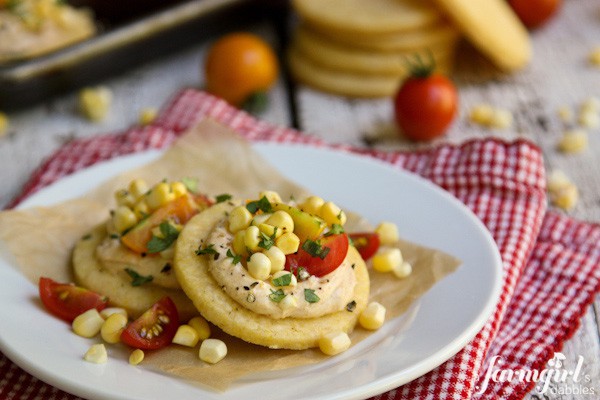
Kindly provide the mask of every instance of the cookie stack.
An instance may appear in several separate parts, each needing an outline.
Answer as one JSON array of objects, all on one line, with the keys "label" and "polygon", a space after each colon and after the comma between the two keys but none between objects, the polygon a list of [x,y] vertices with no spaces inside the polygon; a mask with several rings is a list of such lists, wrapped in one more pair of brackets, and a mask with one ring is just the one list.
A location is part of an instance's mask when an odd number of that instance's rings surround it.
[{"label": "cookie stack", "polygon": [[443,17],[441,10],[425,0],[293,0],[292,4],[301,20],[295,31],[294,37],[288,53],[290,71],[296,80],[324,91],[350,97],[380,97],[392,95],[397,89],[400,82],[409,72],[409,64],[420,58],[425,62],[433,61],[440,72],[449,73],[452,67],[456,45],[461,33]]}]

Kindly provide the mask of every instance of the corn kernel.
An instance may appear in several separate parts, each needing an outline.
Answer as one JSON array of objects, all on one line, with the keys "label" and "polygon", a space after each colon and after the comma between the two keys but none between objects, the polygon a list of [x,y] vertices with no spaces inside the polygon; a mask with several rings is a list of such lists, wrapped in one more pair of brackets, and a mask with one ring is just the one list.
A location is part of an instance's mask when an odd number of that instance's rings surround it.
[{"label": "corn kernel", "polygon": [[141,363],[143,360],[145,356],[144,351],[140,349],[136,349],[130,354],[129,359],[129,364],[133,365],[137,365]]},{"label": "corn kernel", "polygon": [[227,354],[227,348],[226,344],[222,341],[218,339],[207,339],[202,342],[200,347],[199,354],[199,358],[203,361],[214,364],[222,360]]},{"label": "corn kernel", "polygon": [[376,271],[383,272],[390,272],[400,264],[403,262],[402,255],[400,249],[396,248],[388,248],[386,249],[381,249],[374,255],[372,259],[373,267]]},{"label": "corn kernel", "polygon": [[494,109],[490,105],[486,104],[480,104],[473,107],[470,112],[469,117],[470,121],[477,124],[486,126],[490,125],[494,113]]},{"label": "corn kernel", "polygon": [[330,224],[337,224],[344,225],[346,221],[346,215],[337,205],[332,202],[325,202],[319,211],[319,215],[326,223]]},{"label": "corn kernel", "polygon": [[187,194],[188,192],[186,185],[182,182],[178,181],[171,183],[171,191],[175,196],[177,198],[181,197]]},{"label": "corn kernel", "polygon": [[200,338],[199,333],[194,328],[189,325],[183,325],[179,326],[175,335],[173,339],[172,338],[172,343],[178,344],[189,347],[195,347],[198,342],[199,342]]},{"label": "corn kernel", "polygon": [[152,123],[156,118],[158,111],[154,108],[145,108],[140,111],[139,118],[139,123],[142,125],[148,125]]},{"label": "corn kernel", "polygon": [[320,338],[318,342],[320,350],[325,354],[332,356],[340,353],[348,349],[351,345],[351,341],[347,333],[343,332],[333,332],[327,334]]},{"label": "corn kernel", "polygon": [[108,114],[112,100],[112,92],[106,87],[101,86],[94,88],[85,88],[80,91],[78,100],[80,112],[88,119],[91,121],[97,122],[105,119]]},{"label": "corn kernel", "polygon": [[304,200],[300,205],[301,210],[302,210],[310,214],[317,215],[325,202],[324,201],[321,197],[315,196],[310,196]]},{"label": "corn kernel", "polygon": [[598,67],[600,67],[600,47],[595,47],[590,53],[588,57],[588,59],[591,65]]},{"label": "corn kernel", "polygon": [[[277,272],[271,277],[272,284],[275,286],[286,286],[293,287],[297,285],[297,279],[295,275],[288,271],[282,271],[284,270]],[[276,284],[275,280],[278,279],[280,283],[281,281],[280,277],[281,278],[285,276],[287,280],[288,278],[290,282],[286,285],[276,285]]]},{"label": "corn kernel", "polygon": [[269,258],[265,254],[261,253],[253,253],[250,257],[247,263],[247,268],[250,275],[254,278],[259,280],[263,280],[267,279],[270,275],[271,271],[271,263]]},{"label": "corn kernel", "polygon": [[8,116],[4,113],[2,112],[0,112],[0,137],[2,137],[7,134],[9,125],[9,120]]},{"label": "corn kernel", "polygon": [[120,313],[114,313],[107,318],[102,325],[100,331],[102,339],[106,342],[111,344],[119,342],[122,331],[124,330],[128,322],[127,317]]},{"label": "corn kernel", "polygon": [[566,210],[570,210],[577,204],[579,197],[578,189],[574,184],[570,184],[558,190],[549,193],[550,200],[553,205],[562,209]]},{"label": "corn kernel", "polygon": [[252,222],[253,216],[248,209],[244,206],[236,206],[230,213],[228,218],[229,226],[229,231],[234,234],[239,231],[247,228],[250,224]]},{"label": "corn kernel", "polygon": [[199,340],[204,340],[209,338],[211,334],[210,326],[206,320],[200,316],[196,316],[188,321],[188,325],[195,329],[199,336]]},{"label": "corn kernel", "polygon": [[279,193],[278,193],[274,191],[263,191],[259,193],[258,198],[261,199],[262,197],[266,197],[269,202],[272,203],[281,203],[282,201],[281,197],[280,197]]},{"label": "corn kernel", "polygon": [[272,214],[270,213],[261,213],[263,214],[258,214],[254,216],[252,220],[251,225],[256,226],[258,226],[266,222],[268,219]]},{"label": "corn kernel", "polygon": [[294,222],[290,214],[281,210],[277,210],[266,220],[266,224],[269,224],[278,227],[280,231],[285,232],[294,232]]},{"label": "corn kernel", "polygon": [[133,195],[129,193],[126,189],[122,189],[115,192],[115,199],[118,205],[121,205],[126,206],[131,208],[134,204],[135,203],[135,199]]},{"label": "corn kernel", "polygon": [[558,109],[557,113],[562,122],[568,123],[572,122],[574,117],[573,112],[568,106],[563,106]]},{"label": "corn kernel", "polygon": [[548,191],[552,192],[560,190],[572,184],[570,178],[561,170],[555,170],[550,173],[548,177],[547,188]]},{"label": "corn kernel", "polygon": [[244,239],[244,243],[246,247],[252,251],[258,250],[258,246],[260,242],[261,238],[260,231],[258,227],[254,226],[250,226],[245,229]]},{"label": "corn kernel", "polygon": [[494,128],[505,129],[511,127],[513,122],[513,117],[511,112],[507,110],[501,109],[496,109],[493,113],[490,121],[489,122],[489,126]]},{"label": "corn kernel", "polygon": [[112,219],[114,224],[115,228],[118,232],[122,232],[132,227],[136,224],[138,220],[135,214],[129,207],[125,206],[118,206],[114,212]]},{"label": "corn kernel", "polygon": [[395,223],[383,221],[376,227],[375,231],[379,237],[381,245],[391,245],[395,243],[399,240],[399,233],[397,225]]},{"label": "corn kernel", "polygon": [[104,319],[108,319],[111,315],[116,314],[120,314],[128,318],[128,314],[126,309],[119,307],[107,307],[100,311],[100,316]]},{"label": "corn kernel", "polygon": [[411,275],[412,271],[412,265],[406,261],[403,261],[402,263],[396,266],[393,270],[394,275],[399,278],[403,279]]},{"label": "corn kernel", "polygon": [[261,233],[269,237],[277,238],[283,234],[283,230],[282,230],[275,226],[265,223],[261,223],[263,224],[258,225],[258,227]]},{"label": "corn kernel", "polygon": [[142,196],[148,192],[149,188],[145,180],[141,179],[136,179],[131,181],[128,188],[130,193],[134,196],[136,200],[141,198]]},{"label": "corn kernel", "polygon": [[146,201],[150,209],[154,210],[171,201],[175,199],[175,195],[171,192],[170,187],[167,183],[162,182],[155,185],[152,189],[146,196]]},{"label": "corn kernel", "polygon": [[581,111],[578,117],[578,121],[581,126],[592,129],[600,127],[600,113],[597,111],[585,110]]},{"label": "corn kernel", "polygon": [[272,246],[268,249],[263,251],[263,252],[269,259],[271,263],[271,269],[270,274],[274,274],[284,269],[286,260],[286,256],[284,252],[280,248],[276,246]]},{"label": "corn kernel", "polygon": [[375,330],[380,328],[383,324],[385,320],[386,308],[378,302],[370,302],[360,315],[359,318],[359,322],[362,327],[369,330]]},{"label": "corn kernel", "polygon": [[275,244],[284,254],[292,254],[298,251],[300,241],[299,237],[295,234],[291,232],[286,232],[276,239]]},{"label": "corn kernel", "polygon": [[139,220],[150,214],[150,209],[147,204],[144,200],[141,200],[134,204],[134,205],[132,209],[135,215],[138,219]]},{"label": "corn kernel", "polygon": [[242,230],[235,233],[234,236],[232,243],[232,247],[235,253],[235,254],[242,255],[246,255],[247,253],[247,248],[245,242],[245,230]]},{"label": "corn kernel", "polygon": [[108,359],[107,351],[104,344],[95,344],[90,347],[87,351],[84,356],[84,360],[92,363],[101,364],[106,363]]},{"label": "corn kernel", "polygon": [[81,314],[74,319],[72,323],[72,328],[75,333],[80,336],[84,337],[89,338],[93,337],[99,333],[104,322],[104,319],[100,315],[98,311],[94,308]]},{"label": "corn kernel", "polygon": [[600,111],[600,99],[596,97],[592,96],[586,99],[581,103],[580,110],[581,113],[586,112],[591,112],[596,113]]},{"label": "corn kernel", "polygon": [[286,295],[278,304],[281,309],[286,310],[290,310],[295,308],[298,306],[297,301],[295,297],[291,295]]},{"label": "corn kernel", "polygon": [[580,152],[584,150],[588,147],[588,137],[586,132],[582,130],[576,129],[578,130],[571,130],[564,133],[562,137],[559,141],[557,146],[560,151],[566,153],[576,153]]}]

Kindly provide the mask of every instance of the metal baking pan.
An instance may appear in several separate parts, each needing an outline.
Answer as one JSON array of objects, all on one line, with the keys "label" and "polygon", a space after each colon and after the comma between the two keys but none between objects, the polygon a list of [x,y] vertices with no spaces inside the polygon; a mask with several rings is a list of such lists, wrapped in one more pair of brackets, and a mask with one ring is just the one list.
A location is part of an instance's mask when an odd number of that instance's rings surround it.
[{"label": "metal baking pan", "polygon": [[54,96],[117,74],[137,65],[182,49],[192,44],[197,44],[227,29],[239,29],[245,23],[265,18],[280,22],[287,9],[285,1],[269,0],[191,0],[167,1],[155,0],[151,1],[135,0],[97,0],[73,0],[74,4],[89,6],[94,11],[102,31],[92,38],[44,56],[0,66],[0,109],[5,110],[21,109],[48,99]]}]

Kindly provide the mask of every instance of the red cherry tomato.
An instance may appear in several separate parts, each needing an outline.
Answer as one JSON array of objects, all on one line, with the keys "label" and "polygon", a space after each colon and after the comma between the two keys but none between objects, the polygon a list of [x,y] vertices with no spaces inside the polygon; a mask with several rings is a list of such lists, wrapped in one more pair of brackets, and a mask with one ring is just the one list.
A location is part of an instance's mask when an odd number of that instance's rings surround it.
[{"label": "red cherry tomato", "polygon": [[39,281],[39,292],[41,300],[47,310],[54,315],[68,322],[72,322],[77,316],[90,309],[95,308],[100,311],[106,307],[108,302],[108,298],[87,289],[76,286],[71,283],[59,283],[49,278],[41,277]]},{"label": "red cherry tomato", "polygon": [[147,310],[137,319],[127,326],[121,335],[121,341],[126,344],[134,348],[145,350],[153,350],[162,348],[170,344],[177,331],[179,324],[178,312],[174,303],[169,297],[164,297]]},{"label": "red cherry tomato", "polygon": [[554,15],[561,6],[563,0],[509,0],[509,4],[526,27],[533,29],[543,25],[545,23]]},{"label": "red cherry tomato", "polygon": [[357,249],[361,256],[365,261],[371,258],[377,251],[379,249],[380,243],[379,235],[374,232],[361,232],[359,233],[355,233],[349,234],[350,239],[351,239],[354,246]]},{"label": "red cherry tomato", "polygon": [[[321,277],[330,273],[340,266],[347,254],[349,243],[347,235],[343,233],[323,237],[316,241],[307,240],[297,252],[286,256],[286,270],[295,272],[300,268],[305,268],[309,274]],[[316,246],[320,246],[320,255],[312,255],[318,253],[310,248],[312,243]]]},{"label": "red cherry tomato", "polygon": [[404,134],[409,138],[416,141],[427,141],[444,134],[456,115],[458,102],[458,95],[454,84],[445,76],[438,74],[431,74],[424,76],[420,74],[409,77],[404,81],[394,98],[395,119]]}]

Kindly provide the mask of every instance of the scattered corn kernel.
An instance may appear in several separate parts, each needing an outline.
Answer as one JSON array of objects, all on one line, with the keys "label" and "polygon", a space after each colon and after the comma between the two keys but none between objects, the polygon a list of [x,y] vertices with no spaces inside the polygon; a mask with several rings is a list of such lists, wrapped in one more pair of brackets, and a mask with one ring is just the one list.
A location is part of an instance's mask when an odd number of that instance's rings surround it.
[{"label": "scattered corn kernel", "polygon": [[272,225],[278,227],[282,232],[293,232],[294,228],[294,222],[290,214],[281,210],[277,210],[266,220],[266,224]]},{"label": "scattered corn kernel", "polygon": [[101,344],[95,344],[90,347],[87,351],[84,356],[84,360],[89,362],[98,364],[102,364],[107,362],[108,358],[107,352],[104,344],[100,343]]},{"label": "scattered corn kernel", "polygon": [[128,322],[127,317],[120,313],[114,313],[107,318],[104,322],[101,327],[100,333],[103,340],[108,343],[118,343],[122,332],[125,328]]},{"label": "scattered corn kernel", "polygon": [[154,210],[171,201],[175,199],[175,196],[173,192],[171,192],[170,187],[166,182],[161,182],[156,184],[146,196],[146,201],[150,209]]},{"label": "scattered corn kernel", "polygon": [[272,246],[268,249],[262,252],[269,258],[271,265],[271,269],[270,273],[273,274],[283,270],[285,266],[286,256],[284,252],[280,248],[276,246]]},{"label": "scattered corn kernel", "polygon": [[81,314],[74,319],[72,323],[72,328],[75,333],[80,336],[84,337],[89,338],[93,337],[99,333],[104,322],[104,319],[100,315],[98,311],[94,308]]},{"label": "scattered corn kernel", "polygon": [[299,237],[295,234],[291,232],[286,232],[276,239],[275,244],[285,255],[294,253],[298,250],[300,242]]},{"label": "scattered corn kernel", "polygon": [[[282,270],[272,275],[271,280],[274,286],[288,286],[293,287],[297,285],[297,279],[295,275],[288,271],[284,271]],[[278,284],[275,283],[280,282],[281,282],[283,281],[290,282],[284,285]]]},{"label": "scattered corn kernel", "polygon": [[258,250],[261,238],[260,229],[256,226],[250,226],[244,230],[244,242],[246,247],[252,251]]},{"label": "scattered corn kernel", "polygon": [[400,249],[396,248],[385,248],[379,250],[372,258],[373,267],[376,271],[381,272],[390,272],[400,264],[403,262],[402,255]]},{"label": "scattered corn kernel", "polygon": [[315,196],[308,196],[310,197],[306,198],[302,204],[300,204],[300,208],[304,211],[310,214],[317,215],[325,202],[324,201],[321,197]]},{"label": "scattered corn kernel", "polygon": [[7,134],[9,125],[9,119],[7,115],[5,113],[1,112],[0,113],[0,137],[1,137]]},{"label": "scattered corn kernel", "polygon": [[594,66],[600,67],[600,46],[595,48],[590,52],[590,53],[588,57],[589,62]]},{"label": "scattered corn kernel", "polygon": [[80,91],[78,100],[80,112],[89,120],[97,122],[105,119],[108,114],[112,100],[112,92],[106,87],[101,86],[93,88],[85,88]]},{"label": "scattered corn kernel", "polygon": [[570,178],[561,170],[553,170],[548,176],[547,185],[547,189],[551,192],[559,190],[563,188],[572,184]]},{"label": "scattered corn kernel", "polygon": [[143,360],[145,356],[144,351],[140,349],[136,349],[130,354],[129,359],[129,364],[133,365],[137,365],[141,363]]},{"label": "scattered corn kernel", "polygon": [[570,210],[577,204],[579,197],[578,189],[574,184],[570,184],[558,190],[549,193],[549,197],[552,204],[562,209],[566,210]]},{"label": "scattered corn kernel", "polygon": [[100,311],[100,316],[104,319],[108,319],[111,315],[116,314],[121,314],[127,318],[128,318],[128,314],[126,309],[119,307],[107,307]]},{"label": "scattered corn kernel", "polygon": [[248,209],[244,206],[236,206],[230,213],[228,218],[229,226],[229,230],[231,233],[235,233],[248,227],[252,221],[253,216]]},{"label": "scattered corn kernel", "polygon": [[387,222],[383,221],[376,227],[375,231],[378,235],[382,245],[391,245],[395,243],[399,240],[399,233],[398,228],[396,224],[391,222]]},{"label": "scattered corn kernel", "polygon": [[251,255],[247,263],[247,268],[250,275],[254,278],[260,280],[266,280],[270,276],[271,272],[271,262],[269,258],[264,254],[259,252]]},{"label": "scattered corn kernel", "polygon": [[148,125],[150,124],[156,119],[158,112],[155,108],[145,108],[140,111],[139,118],[139,123],[142,125]]},{"label": "scattered corn kernel", "polygon": [[511,127],[513,122],[513,116],[511,112],[507,110],[501,109],[495,109],[493,113],[492,117],[488,125],[494,128],[506,129]]},{"label": "scattered corn kernel", "polygon": [[209,338],[211,334],[211,330],[209,324],[204,318],[200,316],[196,316],[188,321],[188,325],[195,329],[199,336],[199,340],[205,340]]},{"label": "scattered corn kernel", "polygon": [[227,348],[226,344],[222,341],[218,339],[212,339],[210,338],[203,341],[200,347],[199,354],[199,358],[204,361],[209,363],[214,364],[222,360],[227,354]]},{"label": "scattered corn kernel", "polygon": [[599,112],[600,110],[600,99],[596,97],[592,96],[590,96],[582,102],[580,108],[580,112]]},{"label": "scattered corn kernel", "polygon": [[469,116],[470,121],[477,124],[486,126],[490,125],[491,120],[494,113],[494,108],[487,104],[478,104],[471,109]]},{"label": "scattered corn kernel", "polygon": [[329,201],[324,203],[319,211],[318,215],[327,223],[331,225],[331,224],[335,224],[344,225],[346,221],[346,214],[334,203]]},{"label": "scattered corn kernel", "polygon": [[258,198],[266,197],[269,202],[274,203],[278,203],[282,202],[282,200],[278,192],[272,191],[263,191],[259,193]]},{"label": "scattered corn kernel", "polygon": [[588,147],[588,137],[586,132],[580,129],[565,131],[562,137],[559,141],[557,146],[560,151],[566,153],[576,153],[580,152],[584,150]]},{"label": "scattered corn kernel", "polygon": [[401,279],[403,279],[411,275],[412,273],[412,266],[409,262],[405,261],[403,261],[403,262],[395,267],[392,272],[393,272],[395,276]]},{"label": "scattered corn kernel", "polygon": [[128,188],[130,193],[134,196],[136,200],[141,198],[147,191],[148,193],[149,188],[145,180],[141,179],[136,179],[131,181]]},{"label": "scattered corn kernel", "polygon": [[200,340],[200,336],[196,329],[189,325],[183,325],[179,326],[175,335],[171,342],[178,344],[189,347],[195,347]]},{"label": "scattered corn kernel", "polygon": [[115,228],[118,232],[122,232],[132,227],[137,223],[138,219],[133,211],[129,207],[125,206],[118,206],[115,210],[112,218]]},{"label": "scattered corn kernel", "polygon": [[384,306],[377,302],[370,302],[360,315],[359,320],[360,325],[366,329],[373,330],[379,329],[383,324],[385,320],[386,310]]},{"label": "scattered corn kernel", "polygon": [[568,123],[572,122],[574,117],[573,112],[571,108],[567,106],[561,106],[557,111],[557,113],[562,122]]},{"label": "scattered corn kernel", "polygon": [[332,356],[340,353],[347,350],[351,346],[351,341],[347,333],[343,332],[332,332],[321,337],[318,342],[320,350],[325,354]]},{"label": "scattered corn kernel", "polygon": [[579,114],[578,119],[579,124],[583,127],[592,129],[600,127],[600,114],[598,111],[584,110]]}]

